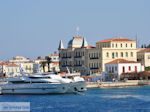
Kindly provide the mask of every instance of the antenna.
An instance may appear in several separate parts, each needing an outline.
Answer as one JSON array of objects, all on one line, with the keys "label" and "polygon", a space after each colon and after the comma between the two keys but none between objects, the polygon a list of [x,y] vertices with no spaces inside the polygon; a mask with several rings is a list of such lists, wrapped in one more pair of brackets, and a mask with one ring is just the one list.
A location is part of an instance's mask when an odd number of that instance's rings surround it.
[{"label": "antenna", "polygon": [[80,29],[78,25],[76,28],[77,37],[78,35],[79,37],[79,29]]}]

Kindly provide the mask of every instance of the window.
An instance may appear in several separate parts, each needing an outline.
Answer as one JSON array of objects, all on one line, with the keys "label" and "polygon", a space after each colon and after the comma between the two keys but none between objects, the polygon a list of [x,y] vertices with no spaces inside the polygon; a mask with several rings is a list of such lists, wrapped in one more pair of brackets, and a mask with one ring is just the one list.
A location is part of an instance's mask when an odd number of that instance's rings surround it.
[{"label": "window", "polygon": [[11,72],[13,72],[13,68],[12,67]]},{"label": "window", "polygon": [[121,46],[122,48],[122,43]]},{"label": "window", "polygon": [[128,47],[127,43],[126,46],[127,47]]},{"label": "window", "polygon": [[112,73],[114,73],[114,67],[112,67]]},{"label": "window", "polygon": [[135,72],[137,72],[137,66],[135,66]]},{"label": "window", "polygon": [[112,57],[114,60],[114,53],[112,53]]},{"label": "window", "polygon": [[116,46],[117,48],[117,43]]},{"label": "window", "polygon": [[126,57],[128,57],[128,52],[126,52]]},{"label": "window", "polygon": [[114,44],[112,44],[112,47],[114,47]]},{"label": "window", "polygon": [[118,52],[116,52],[116,57],[118,57]]},{"label": "window", "polygon": [[131,66],[129,66],[128,70],[131,71]]},{"label": "window", "polygon": [[148,59],[150,59],[150,55],[149,54]]},{"label": "window", "polygon": [[109,53],[107,51],[106,56],[107,57],[109,57]]},{"label": "window", "polygon": [[131,57],[133,57],[133,52],[131,52]]},{"label": "window", "polygon": [[122,70],[123,73],[125,73],[125,67],[123,67]]},{"label": "window", "polygon": [[123,52],[121,52],[121,57],[123,57]]},{"label": "window", "polygon": [[117,66],[115,66],[115,71],[117,71]]},{"label": "window", "polygon": [[133,46],[131,43],[131,48]]}]

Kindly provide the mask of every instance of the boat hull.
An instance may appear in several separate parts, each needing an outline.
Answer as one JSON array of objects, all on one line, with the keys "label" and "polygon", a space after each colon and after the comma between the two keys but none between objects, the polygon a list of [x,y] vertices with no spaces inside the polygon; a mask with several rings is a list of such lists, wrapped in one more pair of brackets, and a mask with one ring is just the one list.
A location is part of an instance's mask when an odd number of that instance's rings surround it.
[{"label": "boat hull", "polygon": [[27,84],[7,84],[2,86],[1,89],[1,93],[4,94],[55,94],[59,93],[57,94],[68,93],[72,93],[84,91],[86,90],[86,84],[83,80],[83,82],[66,83],[62,84],[53,84],[49,83],[45,84],[38,83],[30,84],[31,83]]}]

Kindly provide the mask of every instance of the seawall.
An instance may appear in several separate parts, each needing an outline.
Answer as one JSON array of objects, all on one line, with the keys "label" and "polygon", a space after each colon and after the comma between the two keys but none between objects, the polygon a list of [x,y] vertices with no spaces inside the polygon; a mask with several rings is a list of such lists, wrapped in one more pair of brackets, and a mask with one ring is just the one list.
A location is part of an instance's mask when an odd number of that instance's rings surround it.
[{"label": "seawall", "polygon": [[125,82],[87,82],[87,88],[96,88],[111,87],[118,87],[133,86],[139,86],[146,85],[150,85],[150,80],[129,80]]}]

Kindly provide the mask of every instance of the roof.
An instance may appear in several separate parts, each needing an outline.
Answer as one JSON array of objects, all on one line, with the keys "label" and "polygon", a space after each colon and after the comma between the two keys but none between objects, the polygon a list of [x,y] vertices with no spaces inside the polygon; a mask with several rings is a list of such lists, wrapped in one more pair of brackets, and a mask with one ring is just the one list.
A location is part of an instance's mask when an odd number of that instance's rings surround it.
[{"label": "roof", "polygon": [[140,53],[150,52],[150,48],[146,48],[144,49],[137,52]]},{"label": "roof", "polygon": [[96,42],[99,43],[107,42],[118,41],[135,41],[130,39],[124,38],[115,38],[113,39],[107,39],[100,41]]},{"label": "roof", "polygon": [[60,75],[67,75],[69,73],[64,72],[61,72]]},{"label": "roof", "polygon": [[13,66],[19,66],[15,64],[14,63],[6,62],[0,62],[0,65]]},{"label": "roof", "polygon": [[51,54],[45,57],[52,56],[60,56],[57,54]]},{"label": "roof", "polygon": [[135,61],[131,61],[123,59],[117,59],[112,61],[108,63],[105,64],[111,64],[124,63],[139,63]]},{"label": "roof", "polygon": [[59,61],[52,61],[51,63],[55,64],[59,64]]},{"label": "roof", "polygon": [[90,49],[91,48],[96,48],[93,46],[89,46],[86,48]]},{"label": "roof", "polygon": [[98,73],[94,73],[91,75],[102,75],[101,72],[96,72]]},{"label": "roof", "polygon": [[68,48],[81,48],[83,46],[81,45],[88,46],[88,44],[85,38],[83,40],[82,37],[73,37],[68,43]]}]

